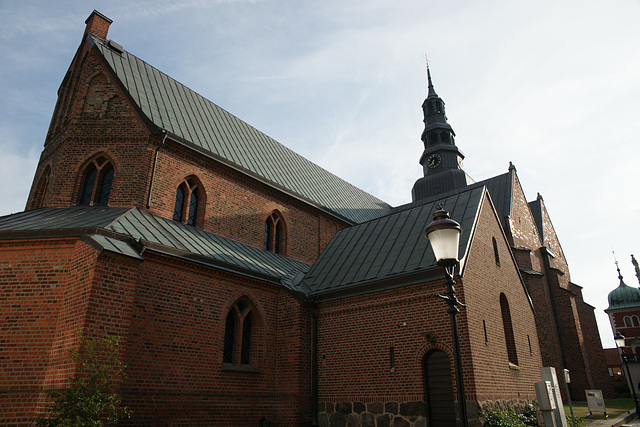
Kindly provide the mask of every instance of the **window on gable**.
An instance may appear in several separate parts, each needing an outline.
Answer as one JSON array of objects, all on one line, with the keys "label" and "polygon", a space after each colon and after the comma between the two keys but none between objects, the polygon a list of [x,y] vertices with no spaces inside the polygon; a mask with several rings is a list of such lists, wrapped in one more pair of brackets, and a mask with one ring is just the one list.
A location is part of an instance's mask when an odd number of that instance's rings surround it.
[{"label": "window on gable", "polygon": [[518,365],[518,359],[514,335],[509,306],[507,299],[503,292],[500,296],[500,304],[502,315],[503,325],[505,336],[507,351],[509,362],[515,365]]},{"label": "window on gable", "polygon": [[200,199],[199,195],[200,189],[197,181],[193,178],[188,178],[177,187],[176,194],[173,217],[173,220],[185,223],[186,224],[195,226],[197,224]]},{"label": "window on gable", "polygon": [[83,173],[82,177],[82,182],[78,199],[78,204],[90,205],[94,204],[103,205],[109,204],[108,203],[114,177],[114,166],[103,156],[99,156],[88,164]]},{"label": "window on gable", "polygon": [[265,232],[264,249],[281,254],[285,253],[286,231],[284,221],[281,215],[278,211],[274,211],[265,221]]},{"label": "window on gable", "polygon": [[[252,344],[254,320],[253,311],[250,306],[244,299],[240,299],[230,309],[225,322],[225,330],[223,354],[223,363],[239,365],[251,365],[252,361]],[[243,327],[238,328],[239,324]]]},{"label": "window on gable", "polygon": [[495,262],[497,266],[500,266],[500,259],[497,242],[495,238],[496,237],[492,237],[492,240],[494,252]]}]

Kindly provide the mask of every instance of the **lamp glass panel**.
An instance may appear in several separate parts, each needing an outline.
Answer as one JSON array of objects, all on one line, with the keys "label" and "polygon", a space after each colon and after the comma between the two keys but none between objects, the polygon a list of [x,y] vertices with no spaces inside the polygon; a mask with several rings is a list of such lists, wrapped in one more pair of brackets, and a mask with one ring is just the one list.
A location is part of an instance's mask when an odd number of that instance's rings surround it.
[{"label": "lamp glass panel", "polygon": [[456,229],[438,229],[429,233],[428,237],[435,255],[437,261],[445,259],[453,259],[458,260],[458,252],[460,231]]}]

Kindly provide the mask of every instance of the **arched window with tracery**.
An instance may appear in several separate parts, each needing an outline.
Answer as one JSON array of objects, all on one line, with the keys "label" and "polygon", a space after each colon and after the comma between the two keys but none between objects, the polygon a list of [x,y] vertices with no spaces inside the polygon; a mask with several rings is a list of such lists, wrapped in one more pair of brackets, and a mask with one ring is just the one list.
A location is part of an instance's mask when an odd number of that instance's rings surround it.
[{"label": "arched window with tracery", "polygon": [[111,162],[104,156],[100,155],[88,163],[83,172],[80,190],[77,203],[82,204],[91,205],[95,204],[104,205],[108,204],[110,194],[114,178],[115,171]]},{"label": "arched window with tracery", "polygon": [[274,211],[265,221],[265,230],[264,249],[280,254],[285,254],[286,238],[286,229],[283,217],[278,211]]},{"label": "arched window with tracery", "polygon": [[518,365],[518,359],[513,328],[508,301],[504,293],[500,293],[500,306],[501,310],[506,344],[509,362],[515,365]]},{"label": "arched window with tracery", "polygon": [[225,323],[225,331],[223,347],[223,363],[238,365],[252,365],[254,357],[254,325],[254,311],[249,303],[245,298],[241,298],[232,306],[227,315]]},{"label": "arched window with tracery", "polygon": [[189,177],[182,182],[177,188],[173,216],[173,220],[181,222],[186,224],[196,226],[198,221],[201,195],[202,190],[200,185],[194,177]]}]

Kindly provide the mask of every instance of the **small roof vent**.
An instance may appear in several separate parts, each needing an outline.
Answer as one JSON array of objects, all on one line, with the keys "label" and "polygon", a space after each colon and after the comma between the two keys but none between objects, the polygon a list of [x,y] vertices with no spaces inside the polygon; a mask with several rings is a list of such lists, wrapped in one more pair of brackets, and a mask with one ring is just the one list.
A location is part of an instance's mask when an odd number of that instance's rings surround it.
[{"label": "small roof vent", "polygon": [[124,51],[123,47],[119,44],[112,40],[108,40],[107,45],[110,49],[121,55]]}]

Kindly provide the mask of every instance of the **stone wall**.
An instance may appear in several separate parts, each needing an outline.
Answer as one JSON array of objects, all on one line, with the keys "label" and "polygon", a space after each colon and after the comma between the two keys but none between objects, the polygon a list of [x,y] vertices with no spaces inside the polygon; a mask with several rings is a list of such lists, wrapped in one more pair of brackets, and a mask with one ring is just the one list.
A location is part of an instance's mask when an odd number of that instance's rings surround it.
[{"label": "stone wall", "polygon": [[341,402],[337,403],[325,402],[319,402],[318,427],[386,427],[390,426],[399,427],[426,427],[427,423],[425,402],[421,401],[409,402],[395,402],[372,402],[368,403],[356,402]]}]

